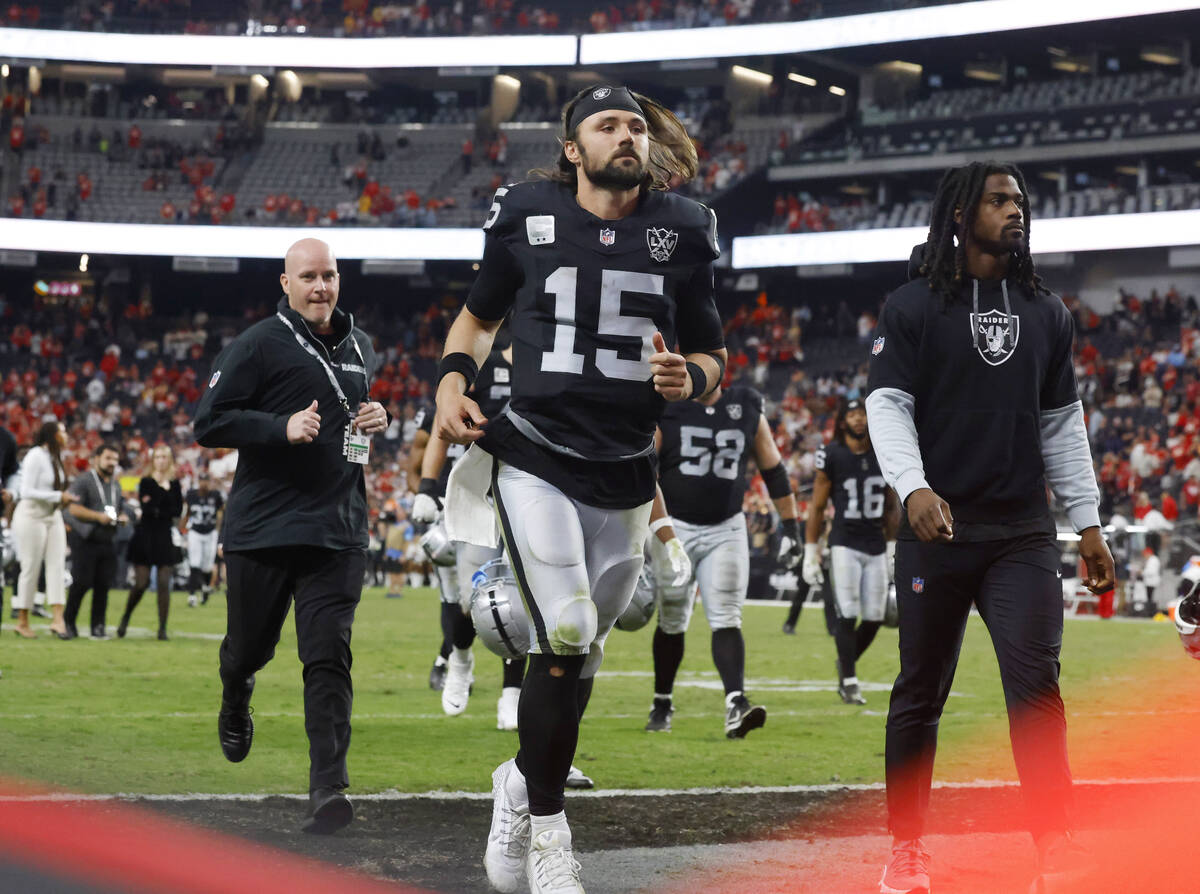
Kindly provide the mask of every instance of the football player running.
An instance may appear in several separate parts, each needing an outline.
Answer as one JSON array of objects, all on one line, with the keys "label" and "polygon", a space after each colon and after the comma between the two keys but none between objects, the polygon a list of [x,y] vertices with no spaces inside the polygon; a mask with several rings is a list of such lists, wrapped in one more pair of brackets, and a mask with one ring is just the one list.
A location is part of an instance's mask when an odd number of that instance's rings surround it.
[{"label": "football player running", "polygon": [[816,451],[814,489],[807,520],[802,575],[810,587],[819,587],[823,581],[818,543],[827,505],[832,493],[835,513],[829,537],[832,587],[837,617],[834,634],[839,695],[846,704],[865,705],[856,673],[856,663],[871,643],[885,618],[889,582],[892,578],[896,534],[899,523],[899,506],[895,493],[885,482],[870,441],[865,407],[859,399],[843,402],[836,417],[833,440]]},{"label": "football player running", "polygon": [[700,400],[670,405],[665,412],[656,437],[660,460],[660,483],[672,525],[692,562],[692,574],[680,585],[658,582],[659,619],[652,642],[656,687],[646,731],[670,731],[673,684],[684,653],[684,640],[698,589],[712,633],[711,653],[725,690],[724,734],[729,738],[742,738],[766,722],[766,708],[751,703],[744,692],[745,645],[740,627],[749,581],[749,552],[746,522],[742,507],[747,488],[746,467],[752,456],[782,521],[780,563],[790,569],[800,563],[800,539],[795,498],[763,408],[763,398],[751,388],[736,385],[725,391],[719,386]]},{"label": "football player running", "polygon": [[[436,431],[449,442],[476,444],[456,466],[447,497],[447,522],[453,536],[488,542],[493,531],[474,528],[481,517],[465,507],[481,500],[489,484],[514,575],[531,620],[531,649],[519,705],[519,753],[495,770],[493,819],[484,862],[489,880],[499,891],[517,891],[525,874],[534,893],[583,891],[565,813],[564,785],[577,743],[580,718],[611,627],[630,601],[641,567],[655,487],[654,430],[665,404],[709,393],[722,379],[727,354],[713,294],[713,262],[718,255],[713,212],[696,202],[665,192],[667,185],[695,176],[696,151],[682,123],[659,103],[621,87],[603,85],[584,89],[562,109],[561,150],[555,166],[538,180],[500,188],[487,220],[483,262],[465,306],[449,332],[439,370]],[[513,398],[504,412],[488,419],[467,393],[502,318],[510,313],[514,352]]]}]

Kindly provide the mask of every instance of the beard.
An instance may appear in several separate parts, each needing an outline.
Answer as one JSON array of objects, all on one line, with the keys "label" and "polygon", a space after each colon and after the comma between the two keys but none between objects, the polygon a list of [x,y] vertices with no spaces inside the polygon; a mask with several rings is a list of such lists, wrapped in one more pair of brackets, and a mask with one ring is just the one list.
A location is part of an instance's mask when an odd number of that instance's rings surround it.
[{"label": "beard", "polygon": [[632,166],[626,166],[618,163],[619,159],[614,158],[601,168],[593,168],[589,163],[589,157],[581,150],[581,155],[584,169],[589,180],[594,186],[610,189],[627,190],[636,188],[640,186],[645,177],[645,165],[640,159],[633,156],[621,156],[634,158],[636,164]]}]

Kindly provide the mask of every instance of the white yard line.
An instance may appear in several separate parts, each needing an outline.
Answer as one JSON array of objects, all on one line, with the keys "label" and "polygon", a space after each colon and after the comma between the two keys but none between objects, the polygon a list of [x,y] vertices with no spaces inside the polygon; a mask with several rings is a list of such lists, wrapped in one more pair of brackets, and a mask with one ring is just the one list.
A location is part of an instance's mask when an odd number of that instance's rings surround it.
[{"label": "white yard line", "polygon": [[[835,783],[812,785],[726,787],[705,787],[682,789],[621,789],[582,791],[567,791],[570,798],[653,797],[784,794],[813,794],[858,791],[883,791],[886,784],[880,782],[860,784]],[[0,794],[0,803],[43,802],[127,801],[168,802],[260,802],[273,798],[304,800],[309,797],[307,793],[188,793],[166,794],[138,793],[85,794],[81,793],[46,793],[42,794],[14,795]],[[492,792],[453,791],[402,792],[390,790],[376,793],[351,793],[355,801],[376,802],[409,801],[415,800],[476,801],[492,800]],[[1117,779],[1074,780],[1076,786],[1200,785],[1200,777],[1154,777],[1142,779]],[[934,789],[963,790],[984,790],[1014,788],[1019,785],[1016,780],[975,780],[958,782],[949,781],[933,782]]]}]

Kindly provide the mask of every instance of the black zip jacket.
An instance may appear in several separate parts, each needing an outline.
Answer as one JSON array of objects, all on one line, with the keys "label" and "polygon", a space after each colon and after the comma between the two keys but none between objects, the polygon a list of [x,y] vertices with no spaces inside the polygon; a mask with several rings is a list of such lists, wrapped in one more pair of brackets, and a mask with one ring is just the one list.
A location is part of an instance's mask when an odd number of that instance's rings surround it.
[{"label": "black zip jacket", "polygon": [[[363,466],[347,461],[343,454],[343,437],[349,420],[321,364],[299,344],[295,335],[275,314],[244,331],[217,356],[209,383],[196,408],[194,434],[201,446],[237,448],[240,455],[225,514],[223,548],[231,551],[293,545],[338,549],[365,548],[368,544],[368,521]],[[332,321],[336,341],[332,353],[311,332],[303,318],[282,299],[277,309],[331,366],[352,408],[368,400],[369,374],[376,364],[368,335],[354,327],[353,316],[335,308]],[[321,419],[318,437],[310,444],[290,445],[286,437],[288,417],[308,407],[315,398]]]}]

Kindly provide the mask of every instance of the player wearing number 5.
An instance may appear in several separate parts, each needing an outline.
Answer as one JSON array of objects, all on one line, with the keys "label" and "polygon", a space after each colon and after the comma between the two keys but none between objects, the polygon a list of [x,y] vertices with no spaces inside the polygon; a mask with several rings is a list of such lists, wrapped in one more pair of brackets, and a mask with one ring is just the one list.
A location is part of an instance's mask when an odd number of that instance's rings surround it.
[{"label": "player wearing number 5", "polygon": [[[685,181],[696,173],[696,151],[680,120],[659,104],[622,87],[598,86],[581,91],[563,108],[560,157],[543,179],[499,189],[488,220],[483,261],[465,308],[449,331],[439,374],[436,430],[448,442],[476,442],[451,473],[445,519],[452,538],[492,545],[496,516],[530,620],[530,661],[519,704],[520,753],[495,771],[493,824],[484,861],[490,881],[501,891],[517,891],[526,873],[532,892],[582,891],[564,811],[564,786],[576,746],[581,715],[611,627],[630,601],[641,569],[655,487],[654,431],[667,402],[702,397],[721,382],[726,354],[714,299],[712,263],[718,254],[713,213],[706,207],[665,191],[673,177]],[[503,412],[487,420],[466,393],[485,358],[501,320],[510,312],[514,364],[512,400]],[[482,497],[489,484],[496,503],[493,516]]]},{"label": "player wearing number 5", "polygon": [[856,663],[872,641],[884,620],[900,509],[895,493],[886,485],[873,450],[868,432],[866,411],[861,400],[843,402],[836,417],[833,441],[817,450],[813,496],[807,520],[802,575],[812,588],[823,583],[817,546],[828,502],[832,494],[835,514],[829,538],[831,558],[830,564],[837,617],[836,634],[838,693],[846,704],[865,704],[856,674]]}]

